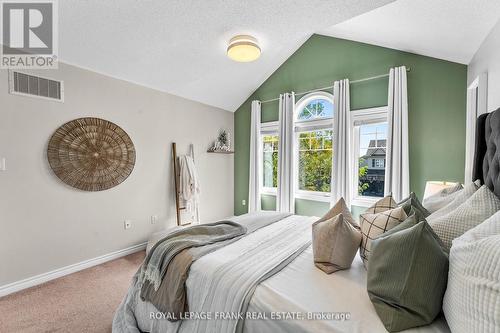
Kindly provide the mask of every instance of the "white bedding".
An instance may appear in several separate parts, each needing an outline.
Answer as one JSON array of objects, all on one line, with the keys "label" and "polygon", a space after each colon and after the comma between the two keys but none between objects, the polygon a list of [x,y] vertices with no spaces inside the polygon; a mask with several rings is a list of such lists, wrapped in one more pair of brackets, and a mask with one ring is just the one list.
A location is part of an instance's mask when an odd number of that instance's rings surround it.
[{"label": "white bedding", "polygon": [[[354,332],[365,333],[387,332],[377,315],[369,299],[366,289],[366,271],[358,254],[351,268],[328,275],[314,266],[311,246],[276,274],[258,285],[250,301],[248,309],[248,313],[267,313],[268,317],[279,312],[299,312],[303,315],[313,312],[329,314],[336,312],[349,313],[350,319],[344,321],[326,320],[244,320],[243,332],[274,332],[278,333],[303,332],[328,332],[341,333]],[[219,266],[238,253],[244,244],[250,242],[258,244],[258,239],[268,238],[272,229],[279,227],[280,222],[258,230],[249,236],[201,258],[193,264],[187,282],[188,303],[195,303],[202,290],[195,290],[193,282],[194,277],[205,274],[210,268]],[[170,322],[166,320],[150,320],[150,314],[157,311],[151,303],[140,301],[137,289],[131,288],[123,306],[133,309],[135,320],[142,331],[163,332],[190,332],[193,322]],[[444,319],[438,319],[431,325],[407,332],[450,332]],[[310,227],[303,236],[311,238]]]},{"label": "white bedding", "polygon": [[[193,263],[186,284],[188,296],[189,311],[204,313],[212,312],[237,314],[251,299],[252,292],[265,277],[278,272],[310,245],[311,235],[311,226],[316,218],[292,215],[259,230],[221,249],[206,255]],[[237,328],[238,321],[215,316],[210,320],[194,320],[184,321],[181,326],[181,332],[208,332],[229,333],[243,331]],[[198,292],[188,292],[194,289]]]},{"label": "white bedding", "polygon": [[[370,301],[366,288],[366,272],[358,253],[351,268],[328,275],[314,266],[313,261],[312,248],[310,247],[280,272],[262,283],[257,288],[251,301],[248,311],[253,312],[335,312],[350,313],[350,320],[341,321],[327,320],[308,321],[304,320],[271,321],[255,320],[245,321],[245,332],[269,332],[282,333],[297,332],[366,333],[387,332],[377,315]],[[438,333],[450,331],[444,319],[439,317],[432,325],[404,331],[410,333],[432,332]]]}]

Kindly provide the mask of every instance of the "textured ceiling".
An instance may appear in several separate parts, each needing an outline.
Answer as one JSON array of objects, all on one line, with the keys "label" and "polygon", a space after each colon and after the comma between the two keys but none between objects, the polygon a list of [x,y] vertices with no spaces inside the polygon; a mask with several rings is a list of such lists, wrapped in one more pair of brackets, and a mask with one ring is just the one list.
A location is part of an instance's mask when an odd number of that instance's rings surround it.
[{"label": "textured ceiling", "polygon": [[[183,0],[59,0],[60,38],[60,59],[65,62],[228,110],[233,111],[313,33],[393,1],[389,0],[236,0],[213,0],[205,1]],[[262,49],[262,58],[252,63],[234,63],[225,56],[227,41],[233,36],[241,33],[254,35],[260,42]]]},{"label": "textured ceiling", "polygon": [[498,20],[500,16],[500,0],[399,0],[326,29],[318,31],[322,34],[364,42],[466,64],[468,64],[484,39]]}]

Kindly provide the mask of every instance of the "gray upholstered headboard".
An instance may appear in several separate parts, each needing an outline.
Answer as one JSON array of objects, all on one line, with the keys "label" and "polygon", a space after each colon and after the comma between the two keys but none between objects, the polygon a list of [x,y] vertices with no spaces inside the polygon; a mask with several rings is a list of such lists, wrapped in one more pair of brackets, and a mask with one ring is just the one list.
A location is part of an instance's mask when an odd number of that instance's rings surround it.
[{"label": "gray upholstered headboard", "polygon": [[478,117],[476,133],[476,140],[474,164],[473,179],[480,179],[482,184],[486,185],[500,198],[500,109],[497,110],[488,114],[484,114]]}]

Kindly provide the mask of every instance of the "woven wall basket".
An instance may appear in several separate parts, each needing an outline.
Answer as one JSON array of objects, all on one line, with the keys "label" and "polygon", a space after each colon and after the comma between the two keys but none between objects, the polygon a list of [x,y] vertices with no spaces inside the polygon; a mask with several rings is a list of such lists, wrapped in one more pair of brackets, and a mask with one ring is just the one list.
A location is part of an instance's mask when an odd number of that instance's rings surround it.
[{"label": "woven wall basket", "polygon": [[102,119],[89,117],[76,119],[65,124],[58,128],[49,141],[47,154],[49,163],[55,174],[65,183],[76,188],[87,191],[102,191],[113,187],[121,183],[129,176],[133,169],[136,157],[134,145],[125,131],[113,123]]}]

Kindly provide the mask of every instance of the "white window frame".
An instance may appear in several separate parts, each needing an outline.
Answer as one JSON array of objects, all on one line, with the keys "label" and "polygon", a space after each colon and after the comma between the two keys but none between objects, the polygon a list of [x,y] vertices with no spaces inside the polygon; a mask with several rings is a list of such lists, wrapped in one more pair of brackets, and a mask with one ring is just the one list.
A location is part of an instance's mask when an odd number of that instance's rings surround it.
[{"label": "white window frame", "polygon": [[388,106],[384,106],[382,107],[378,107],[355,110],[351,111],[351,128],[352,135],[351,139],[352,145],[351,160],[351,164],[353,167],[353,175],[351,192],[352,194],[352,199],[351,203],[353,206],[368,207],[372,205],[380,199],[379,197],[361,196],[358,193],[358,186],[359,180],[358,176],[359,172],[359,162],[358,164],[360,147],[360,137],[359,126],[369,124],[374,124],[386,122],[388,121],[387,116]]},{"label": "white window frame", "polygon": [[[299,175],[298,165],[299,155],[299,146],[297,143],[299,133],[317,130],[333,130],[333,118],[336,114],[333,114],[333,117],[313,120],[295,120],[294,125],[294,168],[295,190],[294,188],[295,198],[315,201],[330,202],[331,192],[308,191],[299,189],[299,181],[298,183]],[[323,91],[316,91],[303,96],[300,100],[296,102],[295,109],[294,119],[297,119],[298,111],[307,105],[311,101],[317,99],[324,99],[333,104],[333,95]]]},{"label": "white window frame", "polygon": [[465,172],[464,179],[466,184],[474,181],[473,176],[473,164],[475,152],[476,121],[478,116],[487,112],[487,73],[483,73],[474,79],[474,81],[467,87],[467,99],[466,122],[466,134],[465,157]]},{"label": "white window frame", "polygon": [[[274,135],[279,136],[279,134],[278,121],[270,121],[272,122],[267,122],[261,123],[261,129],[260,134],[261,136],[266,135]],[[277,194],[277,187],[264,187],[262,182],[260,185],[260,193],[264,195],[271,195],[276,196]],[[261,163],[260,168],[260,172],[263,179],[263,163]]]}]

